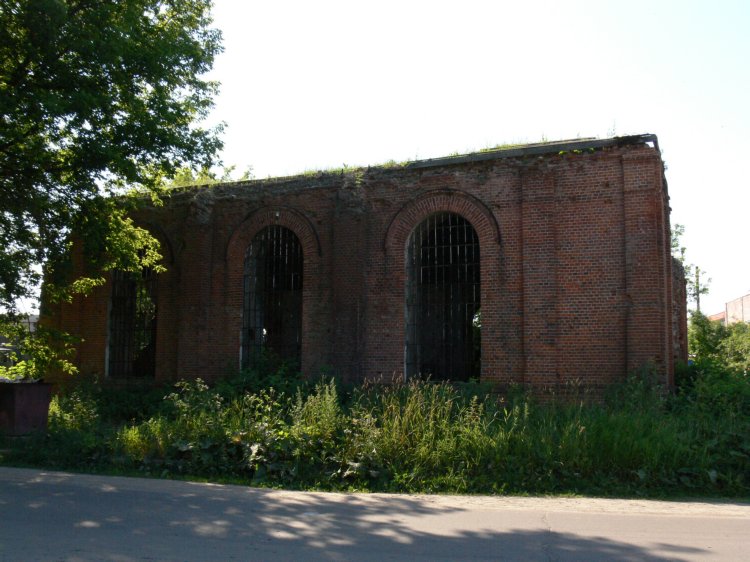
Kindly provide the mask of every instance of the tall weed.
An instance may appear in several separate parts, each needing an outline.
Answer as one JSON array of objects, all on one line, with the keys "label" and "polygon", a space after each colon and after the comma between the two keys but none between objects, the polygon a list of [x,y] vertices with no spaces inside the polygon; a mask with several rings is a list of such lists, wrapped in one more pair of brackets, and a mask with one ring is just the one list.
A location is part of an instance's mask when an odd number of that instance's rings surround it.
[{"label": "tall weed", "polygon": [[[208,385],[199,380],[179,383],[157,406],[147,408],[112,407],[103,416],[102,391],[83,385],[53,399],[48,434],[12,443],[5,461],[88,470],[118,469],[163,476],[174,474],[240,478],[255,484],[301,488],[473,493],[593,493],[602,495],[743,494],[750,492],[750,383],[747,377],[705,364],[695,372],[690,386],[671,396],[656,384],[649,371],[639,373],[612,389],[606,402],[587,403],[585,394],[576,393],[537,403],[521,390],[502,400],[480,388],[417,381],[385,385],[363,385],[346,395],[332,379],[294,386],[293,392]],[[110,413],[119,409],[125,417],[115,422]]]}]

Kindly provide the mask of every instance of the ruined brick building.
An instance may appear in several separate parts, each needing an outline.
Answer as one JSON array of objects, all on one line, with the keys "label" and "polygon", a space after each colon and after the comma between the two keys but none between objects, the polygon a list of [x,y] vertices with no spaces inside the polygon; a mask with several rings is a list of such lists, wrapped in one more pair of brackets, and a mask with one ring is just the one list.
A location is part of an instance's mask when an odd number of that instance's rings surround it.
[{"label": "ruined brick building", "polygon": [[116,272],[92,295],[54,310],[54,324],[83,338],[76,358],[81,371],[116,379],[152,377],[158,380],[199,377],[210,380],[252,364],[261,348],[297,361],[307,375],[325,368],[347,380],[405,375],[457,380],[476,378],[504,385],[513,382],[548,388],[575,379],[595,388],[623,379],[627,372],[651,363],[670,384],[675,360],[685,357],[684,284],[670,257],[669,199],[656,136],[641,135],[601,140],[591,139],[528,145],[415,162],[174,190],[164,207],[144,209],[134,219],[161,240],[166,272],[135,277]]}]

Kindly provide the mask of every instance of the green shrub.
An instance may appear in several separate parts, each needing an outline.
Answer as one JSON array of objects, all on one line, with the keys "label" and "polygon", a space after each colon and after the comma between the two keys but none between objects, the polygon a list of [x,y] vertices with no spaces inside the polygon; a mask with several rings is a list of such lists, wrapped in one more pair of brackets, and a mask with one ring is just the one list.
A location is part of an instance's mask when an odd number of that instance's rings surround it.
[{"label": "green shrub", "polygon": [[746,375],[750,375],[750,323],[743,322],[739,322],[729,326],[727,336],[723,339],[720,345],[721,351],[725,362],[729,370]]},{"label": "green shrub", "polygon": [[119,405],[103,404],[108,391],[95,384],[71,388],[53,400],[48,434],[8,443],[4,461],[83,470],[122,470],[160,476],[179,474],[213,478],[238,478],[255,484],[299,488],[471,493],[592,493],[601,495],[746,494],[750,491],[750,382],[747,377],[709,360],[692,365],[692,383],[673,396],[660,387],[648,368],[612,388],[603,404],[572,401],[568,395],[538,404],[519,390],[505,401],[476,386],[480,393],[469,392],[466,386],[416,381],[389,385],[363,385],[346,394],[333,379],[295,385],[292,395],[270,388],[254,391],[218,386],[212,388],[200,380],[178,383],[166,397],[154,404],[124,397]]},{"label": "green shrub", "polygon": [[309,389],[309,382],[302,376],[296,363],[291,361],[281,359],[278,355],[267,350],[263,350],[252,357],[251,366],[241,370],[236,373],[219,380],[215,386],[217,391],[223,396],[228,397],[244,393],[256,393],[262,390],[273,388],[278,392],[293,396],[298,388]]}]

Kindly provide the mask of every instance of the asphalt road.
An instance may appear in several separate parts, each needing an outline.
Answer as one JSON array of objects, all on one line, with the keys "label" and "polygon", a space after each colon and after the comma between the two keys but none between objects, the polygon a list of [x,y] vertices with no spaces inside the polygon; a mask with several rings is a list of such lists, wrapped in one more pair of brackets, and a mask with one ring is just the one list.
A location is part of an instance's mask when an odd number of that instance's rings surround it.
[{"label": "asphalt road", "polygon": [[667,502],[589,499],[508,498],[504,497],[302,493],[172,481],[82,475],[0,467],[0,561],[107,561],[354,560],[647,560],[750,560],[750,504]]}]

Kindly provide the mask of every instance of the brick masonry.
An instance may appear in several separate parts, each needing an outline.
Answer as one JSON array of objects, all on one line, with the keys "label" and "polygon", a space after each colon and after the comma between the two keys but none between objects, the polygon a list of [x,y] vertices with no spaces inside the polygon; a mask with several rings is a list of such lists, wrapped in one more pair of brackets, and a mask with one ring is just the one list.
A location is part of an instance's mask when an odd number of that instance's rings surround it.
[{"label": "brick masonry", "polygon": [[[243,305],[243,260],[250,241],[264,227],[275,223],[291,229],[299,238],[304,254],[301,364],[304,373],[313,374],[325,367],[348,381],[401,375],[404,369],[405,321],[405,249],[411,230],[432,213],[449,210],[466,218],[478,232],[481,260],[482,359],[481,378],[501,386],[517,382],[537,389],[553,388],[574,380],[597,389],[624,378],[628,372],[650,363],[670,385],[675,361],[685,357],[684,278],[671,259],[668,193],[657,141],[651,134],[634,137],[543,144],[405,164],[176,190],[161,208],[145,208],[134,218],[161,240],[167,272],[159,276],[156,378],[162,380],[198,377],[211,380],[238,369]],[[110,286],[106,284],[91,295],[55,309],[49,322],[83,337],[76,360],[82,372],[105,374]]]}]

